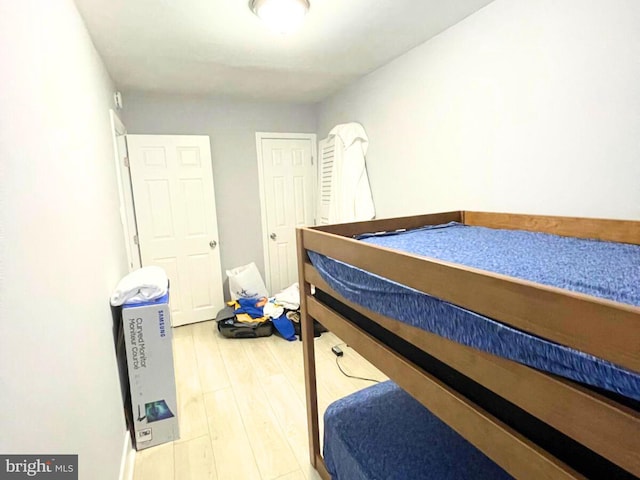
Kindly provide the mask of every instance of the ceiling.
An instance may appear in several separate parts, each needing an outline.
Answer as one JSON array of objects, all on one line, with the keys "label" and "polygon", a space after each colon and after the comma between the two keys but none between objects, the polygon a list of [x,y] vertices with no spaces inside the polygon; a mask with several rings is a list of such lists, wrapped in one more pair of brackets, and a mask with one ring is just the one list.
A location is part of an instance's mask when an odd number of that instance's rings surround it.
[{"label": "ceiling", "polygon": [[268,30],[248,7],[248,0],[75,0],[96,46],[119,89],[182,94],[209,94],[272,101],[318,102],[358,78],[376,69],[415,46],[436,35],[486,5],[493,0],[310,0],[311,8],[301,29],[291,35],[279,35]]}]

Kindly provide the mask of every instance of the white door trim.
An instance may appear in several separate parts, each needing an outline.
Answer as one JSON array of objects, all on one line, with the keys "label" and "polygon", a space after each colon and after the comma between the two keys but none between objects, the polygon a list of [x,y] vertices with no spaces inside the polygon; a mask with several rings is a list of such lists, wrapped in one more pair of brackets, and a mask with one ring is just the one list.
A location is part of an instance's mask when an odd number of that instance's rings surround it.
[{"label": "white door trim", "polygon": [[271,292],[271,273],[269,257],[269,248],[266,199],[265,197],[264,174],[262,148],[262,139],[306,139],[310,140],[312,151],[312,156],[317,170],[317,134],[299,133],[265,132],[256,132],[256,143],[258,170],[259,188],[261,215],[261,220],[265,284],[271,296],[278,292]]},{"label": "white door trim", "polygon": [[129,171],[127,166],[123,164],[118,145],[118,137],[124,137],[127,133],[126,128],[114,110],[110,109],[110,120],[112,131],[112,138],[119,196],[120,210],[120,216],[123,229],[124,241],[128,262],[128,267],[129,271],[133,271],[141,266],[141,259],[138,245],[135,241],[137,234],[134,205],[132,201],[133,197]]},{"label": "white door trim", "polygon": [[133,480],[135,461],[136,451],[132,444],[131,435],[129,430],[125,430],[125,435],[121,460],[121,463],[119,476],[119,480]]}]

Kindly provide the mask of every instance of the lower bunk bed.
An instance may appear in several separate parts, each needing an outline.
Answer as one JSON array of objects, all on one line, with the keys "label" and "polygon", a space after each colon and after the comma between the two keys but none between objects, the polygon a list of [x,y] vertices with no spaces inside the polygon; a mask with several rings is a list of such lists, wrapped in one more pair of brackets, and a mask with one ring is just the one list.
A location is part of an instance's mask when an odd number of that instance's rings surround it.
[{"label": "lower bunk bed", "polygon": [[504,480],[513,478],[502,469],[390,380],[352,394],[331,404],[324,415],[325,441],[324,456],[326,467],[332,478],[339,480]]},{"label": "lower bunk bed", "polygon": [[508,473],[517,478],[636,478],[640,473],[640,251],[640,222],[466,212],[449,213],[298,229],[299,262],[311,461],[324,478],[329,478],[320,452],[313,340],[305,332],[316,319],[348,343],[416,399]]}]

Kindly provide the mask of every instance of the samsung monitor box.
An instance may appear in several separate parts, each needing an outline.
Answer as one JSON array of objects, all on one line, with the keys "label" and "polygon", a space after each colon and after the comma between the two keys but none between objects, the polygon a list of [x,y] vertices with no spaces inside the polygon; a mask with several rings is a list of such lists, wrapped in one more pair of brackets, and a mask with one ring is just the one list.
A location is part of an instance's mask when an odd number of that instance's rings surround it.
[{"label": "samsung monitor box", "polygon": [[178,439],[179,435],[175,381],[172,347],[172,336],[170,322],[169,293],[161,298],[143,303],[123,304],[122,314],[131,397],[135,443],[135,448],[139,450]]}]

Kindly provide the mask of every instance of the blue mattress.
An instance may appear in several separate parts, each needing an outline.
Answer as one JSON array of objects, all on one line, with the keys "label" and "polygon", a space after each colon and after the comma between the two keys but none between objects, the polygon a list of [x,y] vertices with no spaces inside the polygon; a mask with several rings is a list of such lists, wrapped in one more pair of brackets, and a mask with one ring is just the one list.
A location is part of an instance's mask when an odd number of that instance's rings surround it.
[{"label": "blue mattress", "polygon": [[324,446],[323,453],[326,467],[334,480],[367,480],[476,479],[498,480],[513,478],[409,395],[392,382],[385,382],[360,391],[337,401],[329,406],[324,415]]},{"label": "blue mattress", "polygon": [[[468,226],[454,223],[389,234],[359,236],[364,242],[451,262],[632,305],[640,306],[640,246],[514,230],[503,230]],[[384,278],[314,252],[309,252],[310,259],[325,281],[346,298],[371,310],[466,345],[552,373],[640,400],[640,373],[631,371],[599,358],[540,338]]]}]

